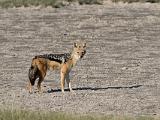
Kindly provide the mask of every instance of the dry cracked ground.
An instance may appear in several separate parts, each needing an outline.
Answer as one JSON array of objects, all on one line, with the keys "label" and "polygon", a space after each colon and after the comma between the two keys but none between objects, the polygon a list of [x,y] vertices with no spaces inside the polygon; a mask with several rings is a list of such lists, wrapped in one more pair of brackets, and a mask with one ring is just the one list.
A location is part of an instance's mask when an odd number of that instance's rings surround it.
[{"label": "dry cracked ground", "polygon": [[[3,107],[7,106],[12,107],[17,107],[23,109],[41,110],[56,111],[56,112],[61,111],[70,113],[91,114],[89,113],[104,114],[133,115],[160,115],[160,4],[123,4],[119,3],[117,4],[93,5],[89,6],[85,5],[81,6],[75,5],[57,9],[53,8],[33,8],[18,8],[0,9],[0,106]],[[35,55],[49,53],[60,53],[69,52],[72,48],[72,44],[77,40],[85,40],[87,43],[87,54],[77,65],[72,71],[71,74],[72,85],[75,93],[70,93],[66,86],[66,91],[63,95],[60,91],[59,71],[49,71],[43,83],[44,93],[40,94],[36,93],[30,95],[26,89],[25,90],[28,79],[28,71],[32,59]]]}]

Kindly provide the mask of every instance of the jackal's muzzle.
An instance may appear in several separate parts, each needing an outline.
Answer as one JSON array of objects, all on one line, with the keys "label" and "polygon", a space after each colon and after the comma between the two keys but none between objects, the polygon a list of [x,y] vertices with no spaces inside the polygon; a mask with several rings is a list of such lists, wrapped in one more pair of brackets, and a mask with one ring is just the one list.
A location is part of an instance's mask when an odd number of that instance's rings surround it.
[{"label": "jackal's muzzle", "polygon": [[82,53],[82,55],[80,57],[80,58],[84,58],[82,57],[86,54],[86,50],[85,49]]}]

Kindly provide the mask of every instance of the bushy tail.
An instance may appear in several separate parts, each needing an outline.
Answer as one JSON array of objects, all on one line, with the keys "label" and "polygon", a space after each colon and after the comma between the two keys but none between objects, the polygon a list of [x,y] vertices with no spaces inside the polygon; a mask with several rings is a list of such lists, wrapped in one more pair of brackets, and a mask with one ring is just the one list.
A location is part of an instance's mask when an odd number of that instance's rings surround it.
[{"label": "bushy tail", "polygon": [[28,77],[29,77],[30,82],[32,86],[35,84],[35,81],[38,77],[38,68],[36,64],[35,63],[35,58],[33,58],[31,66],[29,69]]}]

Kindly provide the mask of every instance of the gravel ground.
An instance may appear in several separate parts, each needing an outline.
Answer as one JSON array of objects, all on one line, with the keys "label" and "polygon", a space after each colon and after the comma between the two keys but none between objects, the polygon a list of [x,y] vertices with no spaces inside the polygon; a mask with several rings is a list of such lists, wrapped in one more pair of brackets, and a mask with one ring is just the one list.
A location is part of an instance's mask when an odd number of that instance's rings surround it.
[{"label": "gravel ground", "polygon": [[[77,5],[72,5],[67,7],[55,9],[56,8],[40,8],[42,7],[0,9],[0,92],[0,106],[4,106],[17,107],[23,109],[40,110],[57,111],[55,112],[61,111],[69,113],[84,114],[88,114],[92,113],[101,114],[128,115],[160,115],[160,46],[160,4],[121,4],[123,3],[113,4],[108,3],[104,5],[93,5],[89,6],[85,5],[81,6]],[[64,94],[60,92],[59,71],[49,71],[43,83],[44,93],[40,94],[36,93],[30,94],[25,90],[28,79],[28,71],[32,59],[35,55],[47,53],[63,53],[71,50],[73,42],[78,39],[87,41],[87,54],[77,65],[71,72],[72,85],[75,92],[74,94],[66,90]]]}]

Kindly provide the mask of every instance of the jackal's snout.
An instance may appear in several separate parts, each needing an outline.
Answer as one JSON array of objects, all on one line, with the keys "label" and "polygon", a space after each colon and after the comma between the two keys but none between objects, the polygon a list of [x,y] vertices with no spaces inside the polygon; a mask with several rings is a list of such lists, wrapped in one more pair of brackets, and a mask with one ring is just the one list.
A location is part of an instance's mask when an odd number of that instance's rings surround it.
[{"label": "jackal's snout", "polygon": [[84,58],[82,57],[86,54],[86,50],[84,50],[81,55],[80,58]]}]

